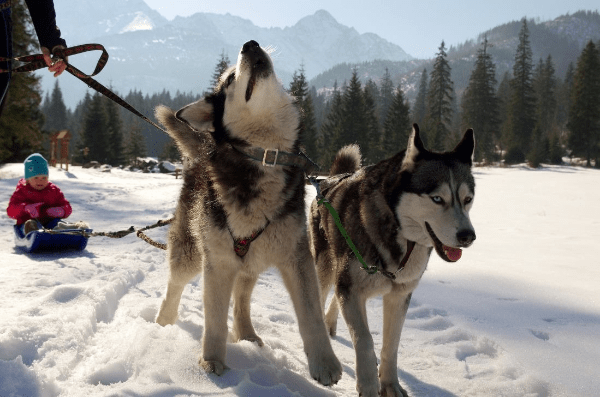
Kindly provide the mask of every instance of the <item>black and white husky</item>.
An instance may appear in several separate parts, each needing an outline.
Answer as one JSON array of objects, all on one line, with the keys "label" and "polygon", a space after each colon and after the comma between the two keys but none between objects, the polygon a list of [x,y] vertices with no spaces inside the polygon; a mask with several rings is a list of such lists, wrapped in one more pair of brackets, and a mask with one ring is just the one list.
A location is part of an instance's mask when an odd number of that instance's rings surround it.
[{"label": "black and white husky", "polygon": [[[342,235],[328,209],[316,199],[311,205],[309,231],[311,239],[311,249],[315,257],[320,282],[323,306],[329,289],[334,285],[334,295],[326,315],[326,324],[331,335],[335,335],[338,312],[340,308],[350,331],[356,355],[357,390],[361,396],[406,396],[406,392],[399,385],[397,373],[397,358],[400,335],[412,294],[424,272],[433,247],[442,259],[452,262],[460,259],[461,249],[470,246],[475,239],[475,233],[468,214],[473,204],[475,184],[471,171],[474,142],[473,130],[468,130],[453,152],[434,153],[425,149],[419,135],[419,128],[415,125],[406,150],[373,166],[360,168],[360,153],[356,145],[344,147],[338,153],[331,170],[331,177],[320,184],[324,196],[339,214],[341,222],[363,259],[364,265],[360,263]],[[377,371],[377,359],[367,321],[366,300],[376,294],[383,295],[383,342],[379,375]]]},{"label": "black and white husky", "polygon": [[230,299],[233,294],[233,335],[238,340],[250,340],[262,345],[262,341],[255,332],[250,319],[250,295],[260,273],[270,266],[276,266],[280,272],[295,309],[311,376],[324,385],[334,384],[341,378],[342,368],[332,350],[325,326],[319,298],[318,280],[307,236],[305,201],[304,157],[299,154],[299,114],[289,94],[285,92],[275,75],[270,57],[254,40],[243,44],[236,65],[224,73],[214,93],[175,112],[165,107],[157,107],[156,116],[166,128],[184,157],[184,180],[174,220],[168,235],[168,253],[170,269],[167,291],[156,320],[161,325],[174,324],[177,318],[180,298],[185,285],[198,273],[203,272],[205,323],[200,364],[207,371],[220,375],[226,367],[227,322]]}]

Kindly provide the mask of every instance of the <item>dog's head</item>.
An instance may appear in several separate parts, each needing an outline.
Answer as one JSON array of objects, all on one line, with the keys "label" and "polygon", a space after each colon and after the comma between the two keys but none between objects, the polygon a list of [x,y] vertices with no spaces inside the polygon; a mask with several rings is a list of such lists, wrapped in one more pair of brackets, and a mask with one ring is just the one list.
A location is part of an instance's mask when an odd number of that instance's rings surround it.
[{"label": "dog's head", "polygon": [[469,217],[469,212],[473,204],[475,192],[475,184],[471,169],[475,141],[473,130],[468,130],[453,151],[441,153],[429,152],[424,146],[419,134],[419,128],[415,123],[402,164],[403,179],[406,185],[396,209],[396,213],[401,224],[403,237],[423,245],[433,247],[441,258],[452,263],[460,258],[462,253],[461,248],[469,247],[477,237]]},{"label": "dog's head", "polygon": [[176,118],[198,131],[209,131],[217,142],[225,140],[234,140],[243,141],[251,145],[288,151],[297,139],[298,133],[299,117],[290,95],[286,93],[275,74],[270,56],[257,42],[252,40],[242,46],[235,66],[230,67],[222,76],[213,93],[198,101],[183,108],[176,113]]}]

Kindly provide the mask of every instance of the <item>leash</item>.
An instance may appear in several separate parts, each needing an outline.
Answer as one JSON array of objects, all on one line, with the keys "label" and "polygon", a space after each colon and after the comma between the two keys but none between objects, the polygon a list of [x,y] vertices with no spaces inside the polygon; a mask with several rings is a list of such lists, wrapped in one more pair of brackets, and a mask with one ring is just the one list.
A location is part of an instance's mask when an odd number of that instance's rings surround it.
[{"label": "leash", "polygon": [[[109,57],[108,53],[101,44],[85,44],[63,49],[56,49],[53,53],[54,56],[60,58],[66,65],[66,71],[85,83],[89,87],[93,89],[160,130],[166,133],[166,131],[158,125],[138,111],[120,97],[97,81],[93,77],[100,73],[106,64]],[[9,63],[10,70],[0,69],[0,73],[19,73],[30,72],[47,67],[42,54],[35,54],[20,57],[10,58],[0,57],[0,61],[5,61]],[[89,51],[101,51],[102,53],[96,65],[94,72],[90,75],[85,74],[74,66],[68,63],[65,59],[70,56],[81,54]],[[15,61],[25,63],[25,65],[13,68],[11,63]]]}]

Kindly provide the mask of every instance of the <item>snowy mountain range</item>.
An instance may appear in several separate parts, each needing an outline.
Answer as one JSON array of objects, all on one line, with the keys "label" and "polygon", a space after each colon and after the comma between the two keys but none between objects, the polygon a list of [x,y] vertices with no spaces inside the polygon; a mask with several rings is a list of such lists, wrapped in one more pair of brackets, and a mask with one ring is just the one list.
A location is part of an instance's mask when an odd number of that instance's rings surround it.
[{"label": "snowy mountain range", "polygon": [[[103,85],[110,85],[122,96],[134,89],[150,94],[164,90],[200,93],[209,88],[211,77],[222,53],[226,54],[234,64],[239,49],[247,40],[254,39],[264,47],[271,47],[276,70],[284,85],[288,85],[294,72],[304,66],[306,76],[310,78],[340,63],[350,63],[384,59],[395,61],[410,60],[410,56],[398,46],[370,33],[360,34],[353,28],[339,24],[327,11],[319,11],[298,21],[294,26],[283,28],[263,28],[255,26],[251,21],[228,14],[224,15],[198,13],[188,17],[177,17],[170,22],[148,6],[143,0],[106,0],[102,2],[87,0],[64,0],[56,3],[57,22],[69,46],[87,43],[99,43],[105,46],[110,56],[109,63],[97,78]],[[67,107],[73,107],[83,96],[87,87],[72,76],[59,79]],[[100,53],[92,55],[73,56],[70,62],[85,72],[91,72]],[[43,73],[42,88],[47,92],[53,88],[54,79]]]}]

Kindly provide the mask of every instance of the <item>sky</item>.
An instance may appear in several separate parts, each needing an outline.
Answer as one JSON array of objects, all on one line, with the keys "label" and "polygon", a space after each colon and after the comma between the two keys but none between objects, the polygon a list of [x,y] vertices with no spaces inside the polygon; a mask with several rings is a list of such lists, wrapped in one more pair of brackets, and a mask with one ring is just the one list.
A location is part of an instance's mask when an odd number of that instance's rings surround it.
[{"label": "sky", "polygon": [[600,10],[598,0],[574,0],[570,1],[558,0],[508,0],[498,1],[464,0],[460,2],[423,0],[419,1],[361,0],[316,0],[304,1],[264,0],[257,2],[243,2],[232,0],[207,1],[187,0],[173,0],[169,2],[162,0],[144,0],[147,4],[167,18],[172,19],[176,16],[188,16],[198,12],[206,12],[220,14],[229,13],[249,20],[259,27],[285,27],[292,26],[299,20],[324,8],[341,24],[355,28],[360,34],[371,32],[401,47],[410,55],[417,58],[433,58],[443,39],[448,47],[459,44],[470,39],[476,39],[479,34],[496,26],[525,17],[547,21],[568,13],[573,13],[579,10]]}]

